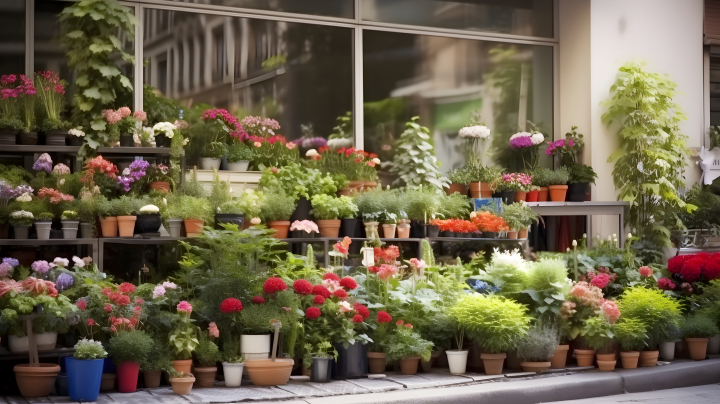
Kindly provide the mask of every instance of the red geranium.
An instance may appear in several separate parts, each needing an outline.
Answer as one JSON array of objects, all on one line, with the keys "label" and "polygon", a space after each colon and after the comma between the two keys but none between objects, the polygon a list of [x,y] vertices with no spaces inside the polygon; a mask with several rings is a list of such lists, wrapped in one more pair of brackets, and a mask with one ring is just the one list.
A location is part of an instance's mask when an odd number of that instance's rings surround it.
[{"label": "red geranium", "polygon": [[369,272],[373,273],[377,273],[379,271],[380,267],[376,266],[369,266],[368,269]]},{"label": "red geranium", "polygon": [[328,272],[323,277],[324,280],[329,280],[340,281],[340,280],[339,276],[334,273]]},{"label": "red geranium", "polygon": [[401,326],[405,323],[404,322],[401,318],[400,320],[397,320],[396,323],[397,326]]},{"label": "red geranium", "polygon": [[672,290],[676,288],[676,285],[671,279],[667,278],[662,278],[658,280],[658,287],[663,290]]},{"label": "red geranium", "polygon": [[668,260],[668,266],[667,264],[668,270],[672,273],[680,273],[681,270],[684,264],[691,256],[685,255],[679,255],[673,257]]},{"label": "red geranium", "polygon": [[122,293],[126,294],[133,293],[136,289],[135,285],[125,282],[121,284],[120,284],[118,290]]},{"label": "red geranium", "polygon": [[699,279],[702,273],[702,269],[704,265],[703,259],[699,258],[691,258],[685,262],[680,271],[680,274],[685,282],[693,282]]},{"label": "red geranium", "polygon": [[392,321],[392,317],[385,311],[379,311],[377,315],[377,322],[380,323],[388,323]]},{"label": "red geranium", "polygon": [[347,298],[348,295],[347,294],[344,289],[338,289],[333,292],[333,295],[341,299]]},{"label": "red geranium", "polygon": [[606,287],[610,280],[610,278],[607,274],[601,273],[600,273],[595,276],[594,276],[590,282],[591,285],[600,288],[598,289],[602,289]]},{"label": "red geranium", "polygon": [[352,290],[356,288],[357,287],[357,283],[356,282],[352,277],[346,276],[340,280],[340,286],[344,287],[345,289]]},{"label": "red geranium", "polygon": [[277,292],[282,291],[287,289],[287,286],[283,280],[277,277],[271,277],[266,280],[263,286],[265,293],[271,294]]},{"label": "red geranium", "polygon": [[353,306],[356,311],[364,318],[362,319],[368,319],[370,315],[369,309],[365,306],[361,304],[356,302]]},{"label": "red geranium", "polygon": [[265,303],[265,299],[261,296],[254,296],[251,300],[252,303],[257,304],[263,304]]},{"label": "red geranium", "polygon": [[703,270],[703,274],[706,280],[714,280],[720,276],[720,264],[715,261],[710,261],[705,264]]},{"label": "red geranium", "polygon": [[364,320],[362,315],[358,314],[353,317],[353,322],[356,323],[362,323],[363,321]]},{"label": "red geranium", "polygon": [[315,295],[319,295],[324,297],[325,298],[329,298],[331,295],[330,291],[324,286],[322,285],[316,285],[313,287],[312,294]]},{"label": "red geranium", "polygon": [[315,304],[321,305],[324,304],[325,300],[326,300],[325,297],[324,297],[320,295],[316,295],[313,300]]},{"label": "red geranium", "polygon": [[220,312],[227,314],[235,312],[241,312],[243,308],[241,301],[237,299],[233,298],[226,298],[220,305]]},{"label": "red geranium", "polygon": [[295,293],[302,295],[308,295],[312,293],[313,285],[308,281],[304,279],[299,279],[294,282],[293,287]]},{"label": "red geranium", "polygon": [[314,319],[318,318],[321,314],[321,312],[319,308],[315,307],[309,307],[306,311],[305,316],[309,319]]}]

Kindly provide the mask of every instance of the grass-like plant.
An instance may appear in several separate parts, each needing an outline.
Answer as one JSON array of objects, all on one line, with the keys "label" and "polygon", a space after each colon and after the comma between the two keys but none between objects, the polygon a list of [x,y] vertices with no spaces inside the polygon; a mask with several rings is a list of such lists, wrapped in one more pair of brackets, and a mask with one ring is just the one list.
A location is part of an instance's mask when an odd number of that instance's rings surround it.
[{"label": "grass-like plant", "polygon": [[626,352],[643,350],[647,343],[647,327],[641,320],[621,316],[619,320],[615,325],[614,330],[615,337],[619,344],[622,350]]},{"label": "grass-like plant", "polygon": [[503,353],[516,344],[518,340],[526,336],[530,327],[531,318],[527,313],[526,307],[514,301],[495,295],[468,294],[461,297],[455,305],[450,308],[449,314],[458,324],[470,339],[480,345],[485,353]]},{"label": "grass-like plant", "polygon": [[680,304],[674,299],[666,295],[661,291],[638,286],[625,289],[618,302],[618,307],[622,315],[626,319],[635,319],[640,321],[647,327],[648,341],[648,347],[651,349],[655,348],[659,342],[668,340],[669,336],[669,331],[673,326],[678,327],[682,321]]},{"label": "grass-like plant", "polygon": [[532,172],[533,177],[532,184],[538,187],[547,187],[554,184],[550,184],[550,178],[554,170],[547,168],[543,167],[539,167]]},{"label": "grass-like plant", "polygon": [[546,180],[548,185],[565,185],[569,182],[570,178],[570,174],[566,167],[563,167],[547,172]]},{"label": "grass-like plant", "polygon": [[557,329],[551,326],[543,326],[537,324],[529,330],[527,335],[518,342],[517,351],[519,357],[528,362],[547,362],[555,353],[556,349],[559,344],[559,333]]},{"label": "grass-like plant", "polygon": [[296,207],[295,201],[292,196],[287,194],[282,188],[276,187],[265,190],[265,198],[261,206],[260,213],[266,222],[269,221],[286,221],[290,219]]},{"label": "grass-like plant", "polygon": [[720,331],[714,320],[708,316],[701,313],[688,316],[684,320],[681,327],[682,333],[684,338],[710,338],[720,333]]},{"label": "grass-like plant", "polygon": [[189,196],[185,195],[178,198],[177,202],[179,205],[176,212],[180,215],[179,217],[183,219],[197,219],[204,220],[206,224],[211,222],[213,218],[211,203],[205,198]]}]

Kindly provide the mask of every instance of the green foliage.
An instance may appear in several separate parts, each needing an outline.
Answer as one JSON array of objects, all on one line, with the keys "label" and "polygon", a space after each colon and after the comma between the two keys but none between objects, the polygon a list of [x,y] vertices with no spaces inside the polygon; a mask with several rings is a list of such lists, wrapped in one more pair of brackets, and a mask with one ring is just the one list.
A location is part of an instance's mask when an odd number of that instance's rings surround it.
[{"label": "green foliage", "polygon": [[84,0],[70,5],[61,12],[59,18],[61,35],[60,42],[67,50],[68,66],[76,72],[75,88],[73,99],[73,125],[82,127],[85,132],[85,153],[100,146],[107,145],[109,138],[109,132],[101,110],[115,107],[114,103],[120,92],[132,92],[133,88],[131,81],[121,73],[113,59],[118,53],[125,61],[133,63],[133,56],[123,51],[123,45],[119,37],[120,32],[131,42],[134,38],[134,26],[137,22],[130,9],[121,5],[115,0]]},{"label": "green foliage", "polygon": [[511,229],[519,230],[528,228],[532,224],[538,221],[538,215],[534,213],[532,209],[527,204],[520,202],[503,206],[502,218],[506,221]]},{"label": "green foliage", "polygon": [[527,335],[518,342],[517,348],[518,356],[528,362],[547,362],[555,353],[556,349],[559,344],[559,333],[556,328],[544,326],[536,325],[529,330]]},{"label": "green foliage", "polygon": [[550,258],[529,263],[523,293],[527,294],[532,300],[528,305],[535,316],[543,322],[546,323],[555,321],[570,289],[570,285],[567,278],[568,272],[563,260],[558,258]]},{"label": "green foliage", "polygon": [[680,305],[677,301],[666,295],[661,291],[638,286],[625,289],[618,302],[618,307],[622,315],[626,319],[636,319],[643,323],[647,328],[648,340],[648,345],[652,350],[659,342],[668,340],[669,336],[668,334],[674,325],[676,327],[681,324],[681,310]]},{"label": "green foliage", "polygon": [[388,362],[392,363],[404,358],[411,356],[420,356],[424,361],[429,361],[431,353],[433,347],[433,343],[424,339],[416,332],[412,328],[408,328],[403,326],[398,326],[388,339],[385,348],[386,357]]},{"label": "green foliage", "polygon": [[367,221],[378,221],[385,211],[395,215],[397,219],[402,216],[406,216],[407,202],[404,198],[401,190],[385,190],[378,188],[355,194],[353,198],[353,202],[357,207],[357,213],[359,213],[359,217],[363,218]]},{"label": "green foliage", "polygon": [[213,342],[206,339],[201,339],[200,343],[196,348],[194,352],[194,356],[198,363],[199,367],[215,367],[218,362],[222,360],[222,356],[217,345]]},{"label": "green foliage", "polygon": [[406,125],[406,129],[401,135],[396,145],[396,151],[390,171],[399,175],[398,179],[392,183],[396,186],[404,185],[410,188],[417,188],[421,186],[435,187],[440,190],[448,184],[448,179],[440,175],[438,161],[434,154],[433,145],[429,142],[430,137],[428,128],[421,126],[418,122],[420,117],[413,117]]},{"label": "green foliage", "polygon": [[467,167],[468,173],[468,178],[469,182],[482,182],[490,184],[491,189],[501,180],[502,176],[502,170],[496,167],[484,167],[480,165],[471,165]]},{"label": "green foliage", "polygon": [[611,98],[603,103],[608,109],[601,118],[606,126],[616,125],[621,147],[608,158],[608,163],[614,163],[613,180],[618,193],[618,200],[631,202],[630,210],[625,222],[643,240],[648,240],[659,248],[671,245],[669,228],[677,226],[677,212],[684,210],[691,213],[696,207],[681,200],[677,192],[684,184],[684,173],[687,158],[692,154],[686,143],[687,137],[680,133],[679,122],[686,119],[678,104],[672,101],[676,94],[676,84],[663,75],[646,71],[643,64],[632,62],[621,67],[616,83],[610,88]]},{"label": "green foliage", "polygon": [[714,336],[720,334],[720,330],[717,325],[715,320],[702,313],[687,316],[682,323],[681,329],[684,338],[709,338]]},{"label": "green foliage", "polygon": [[470,181],[470,170],[466,167],[462,167],[464,168],[459,168],[448,171],[447,176],[450,183],[459,184],[468,184],[473,181]]},{"label": "green foliage", "polygon": [[589,318],[585,320],[585,324],[581,330],[580,334],[588,344],[590,348],[601,354],[608,353],[612,350],[612,346],[611,342],[614,337],[613,326],[608,322],[604,316],[600,315]]},{"label": "green foliage", "polygon": [[15,187],[26,183],[31,178],[31,174],[26,170],[20,166],[14,165],[6,165],[0,164],[0,178],[11,185]]},{"label": "green foliage", "polygon": [[180,218],[185,219],[199,219],[204,220],[205,223],[211,223],[213,220],[213,216],[212,207],[208,199],[190,196],[180,196],[176,203],[179,204],[176,208]]},{"label": "green foliage", "polygon": [[231,144],[228,148],[227,159],[228,163],[231,163],[243,161],[250,161],[254,159],[255,155],[252,148],[249,147],[243,143],[237,142]]},{"label": "green foliage", "polygon": [[263,170],[261,178],[259,182],[260,187],[265,189],[276,187],[282,188],[287,194],[292,196],[296,202],[300,197],[304,197],[309,200],[315,195],[325,194],[330,195],[335,195],[338,190],[337,181],[329,174],[324,175],[317,169],[309,168],[293,163],[280,168],[272,169],[270,168]]},{"label": "green foliage", "polygon": [[108,353],[115,363],[120,363],[128,361],[143,363],[146,359],[148,354],[153,346],[153,341],[151,337],[143,331],[120,331],[111,337],[107,345],[107,349]]},{"label": "green foliage", "polygon": [[162,122],[173,122],[178,119],[181,107],[177,104],[175,100],[162,96],[161,92],[147,84],[143,86],[143,108],[147,115],[147,126],[151,127],[156,124]]},{"label": "green foliage", "polygon": [[524,289],[527,282],[527,264],[517,250],[505,252],[495,250],[492,255],[490,263],[486,265],[484,271],[480,271],[478,275],[470,277],[473,279],[479,279],[500,288],[500,293],[507,297],[517,298]]},{"label": "green foliage", "polygon": [[686,228],[692,229],[695,228],[713,228],[720,230],[720,197],[708,189],[708,187],[703,188],[700,184],[696,183],[687,191],[683,198],[686,203],[697,206],[697,209],[692,214],[685,211],[680,212],[679,216]]},{"label": "green foliage", "polygon": [[646,341],[647,337],[647,327],[642,321],[632,318],[626,318],[622,315],[614,327],[614,331],[615,337],[620,345],[621,349],[626,352],[631,351],[638,351],[643,349],[647,345]]},{"label": "green foliage", "polygon": [[223,337],[222,350],[223,348],[222,357],[226,362],[231,363],[244,363],[244,358],[241,354],[241,349],[240,340],[239,336],[228,335],[228,336]]},{"label": "green foliage", "polygon": [[435,216],[442,218],[468,218],[471,210],[470,200],[466,196],[455,193],[451,195],[442,193],[438,195],[439,206]]},{"label": "green foliage", "polygon": [[171,355],[168,348],[164,342],[155,339],[150,350],[146,356],[146,360],[141,363],[141,371],[148,371],[160,369],[160,370],[167,371],[173,368]]},{"label": "green foliage", "polygon": [[539,187],[547,187],[554,184],[551,183],[551,177],[553,174],[553,170],[549,168],[540,167],[532,171],[533,178],[532,181],[532,185]]},{"label": "green foliage", "polygon": [[406,212],[410,220],[418,220],[422,222],[433,219],[437,213],[441,210],[441,203],[440,205],[441,195],[439,191],[433,187],[423,187],[416,189],[408,189],[400,194],[400,198],[408,203],[407,204]]},{"label": "green foliage", "polygon": [[569,182],[570,178],[570,173],[566,167],[562,167],[555,170],[549,171],[545,174],[548,185],[565,185]]},{"label": "green foliage", "polygon": [[313,210],[312,211],[313,216],[318,220],[329,220],[347,218],[353,218],[357,212],[358,208],[354,203],[352,199],[346,196],[342,196],[338,198],[329,195],[321,194],[312,197],[311,201]]},{"label": "green foliage", "polygon": [[124,195],[116,199],[112,200],[113,208],[114,211],[117,216],[127,216],[131,215],[141,207],[138,199],[132,196],[128,195]]},{"label": "green foliage", "polygon": [[102,359],[106,357],[107,353],[103,347],[101,342],[92,340],[82,339],[74,346],[75,350],[73,355],[75,359],[87,360]]},{"label": "green foliage", "polygon": [[531,318],[527,314],[524,306],[506,298],[494,295],[466,294],[461,297],[454,306],[450,308],[449,314],[467,334],[470,339],[479,344],[485,353],[501,353],[505,352],[526,335],[530,326]]},{"label": "green foliage", "polygon": [[568,184],[581,183],[594,183],[598,176],[590,166],[582,164],[573,164],[566,166],[569,173],[569,177]]},{"label": "green foliage", "polygon": [[290,219],[296,207],[295,202],[291,196],[285,193],[285,191],[281,188],[271,188],[265,190],[265,198],[260,210],[261,210],[261,215],[265,221],[286,221]]}]

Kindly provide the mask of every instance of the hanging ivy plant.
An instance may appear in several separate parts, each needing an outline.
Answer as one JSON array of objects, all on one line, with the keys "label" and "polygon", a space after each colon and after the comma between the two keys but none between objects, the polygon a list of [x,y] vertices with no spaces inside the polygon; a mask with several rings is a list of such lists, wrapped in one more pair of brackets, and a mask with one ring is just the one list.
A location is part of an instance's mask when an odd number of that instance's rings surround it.
[{"label": "hanging ivy plant", "polygon": [[75,82],[76,88],[73,97],[73,124],[82,127],[86,134],[82,153],[86,154],[97,147],[107,145],[109,137],[102,110],[116,107],[114,103],[118,95],[118,89],[124,88],[131,92],[133,88],[131,81],[123,75],[112,57],[119,55],[126,61],[134,64],[134,57],[122,50],[122,43],[117,34],[122,31],[129,40],[133,40],[136,20],[130,9],[121,5],[115,0],[81,0],[65,8],[59,15],[61,38],[61,43],[67,50],[68,66],[75,70],[77,77]]},{"label": "hanging ivy plant", "polygon": [[603,103],[608,109],[602,116],[603,123],[608,126],[618,123],[619,127],[620,148],[608,158],[608,162],[614,162],[613,179],[615,186],[619,191],[618,200],[631,202],[630,211],[625,221],[643,241],[661,247],[670,245],[670,229],[682,226],[677,214],[682,211],[692,212],[696,207],[683,201],[678,195],[678,189],[685,184],[683,174],[690,151],[686,144],[687,137],[680,133],[679,122],[687,118],[673,99],[676,93],[676,84],[663,75],[646,71],[642,63],[631,62],[621,67],[617,80],[610,90],[611,98]]}]

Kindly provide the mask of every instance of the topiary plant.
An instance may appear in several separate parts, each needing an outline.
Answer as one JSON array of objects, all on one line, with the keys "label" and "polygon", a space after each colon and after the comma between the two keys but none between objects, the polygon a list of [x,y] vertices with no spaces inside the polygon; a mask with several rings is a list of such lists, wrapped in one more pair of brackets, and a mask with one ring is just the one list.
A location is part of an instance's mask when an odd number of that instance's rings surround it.
[{"label": "topiary plant", "polygon": [[620,297],[617,303],[619,309],[625,319],[634,319],[643,323],[647,327],[648,341],[648,347],[651,349],[655,348],[660,341],[666,341],[670,338],[669,333],[673,326],[678,327],[681,323],[681,308],[679,302],[668,296],[659,290],[650,289],[640,286],[627,288]]},{"label": "topiary plant", "polygon": [[406,129],[401,135],[396,145],[396,151],[390,172],[398,174],[399,178],[393,182],[393,186],[406,186],[410,188],[425,186],[435,187],[441,189],[450,183],[447,179],[440,174],[438,161],[434,154],[433,146],[430,142],[429,128],[419,125],[419,117],[415,116],[406,125]]},{"label": "topiary plant", "polygon": [[508,299],[495,295],[467,294],[461,297],[455,305],[450,308],[449,314],[464,331],[469,338],[481,346],[484,353],[504,353],[509,349],[520,339],[526,337],[531,321],[531,317],[527,315],[525,306]]},{"label": "topiary plant", "polygon": [[710,338],[720,333],[720,331],[714,320],[708,316],[701,313],[688,316],[684,320],[681,327],[683,338]]},{"label": "topiary plant", "polygon": [[546,326],[536,325],[528,331],[528,334],[518,342],[517,349],[517,353],[519,357],[528,362],[547,362],[555,353],[556,349],[559,344],[559,331],[555,328]]}]

